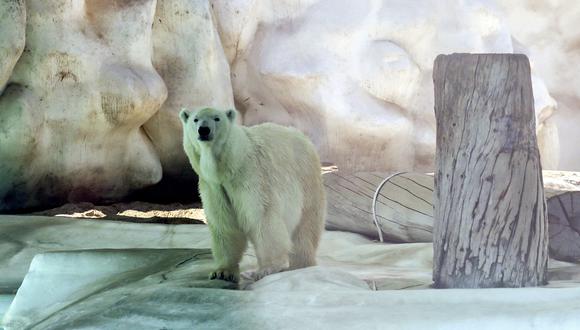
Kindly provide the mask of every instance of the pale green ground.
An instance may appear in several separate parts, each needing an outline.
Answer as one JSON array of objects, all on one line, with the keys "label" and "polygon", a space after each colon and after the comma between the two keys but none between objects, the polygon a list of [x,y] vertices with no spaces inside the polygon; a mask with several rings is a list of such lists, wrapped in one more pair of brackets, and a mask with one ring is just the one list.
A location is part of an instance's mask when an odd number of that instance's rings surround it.
[{"label": "pale green ground", "polygon": [[[15,296],[16,295],[0,294],[0,318],[1,320],[3,316],[6,311],[12,302]],[[0,329],[3,329],[1,326]]]},{"label": "pale green ground", "polygon": [[[313,329],[325,330],[386,328],[397,329],[554,329],[580,329],[580,278],[579,265],[557,262],[550,264],[551,283],[549,288],[471,290],[430,290],[433,246],[429,243],[381,244],[352,233],[324,232],[318,255],[319,266],[271,275],[251,285],[252,291],[225,290],[227,282],[206,280],[212,265],[208,228],[204,225],[173,225],[141,224],[101,220],[76,220],[64,218],[0,216],[0,232],[12,239],[0,245],[0,255],[27,266],[7,274],[11,281],[0,278],[0,285],[17,287],[18,276],[24,277],[32,256],[36,256],[12,306],[4,321],[8,329],[22,329],[32,325],[36,329],[227,329],[276,330]],[[245,255],[241,270],[255,267],[255,257],[250,249]],[[50,249],[69,252],[37,254]],[[15,254],[17,245],[25,249]],[[91,249],[79,252],[79,247]]]}]

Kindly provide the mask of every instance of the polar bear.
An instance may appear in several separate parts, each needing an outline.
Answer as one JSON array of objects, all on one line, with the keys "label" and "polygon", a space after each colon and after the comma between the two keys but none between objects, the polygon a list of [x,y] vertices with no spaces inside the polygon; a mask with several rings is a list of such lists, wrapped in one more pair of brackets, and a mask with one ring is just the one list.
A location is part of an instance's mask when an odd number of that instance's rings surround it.
[{"label": "polar bear", "polygon": [[259,269],[252,275],[256,281],[272,273],[316,265],[315,255],[324,226],[326,204],[319,159],[312,143],[298,130],[268,123],[250,127],[239,126],[236,122],[237,111],[233,110],[221,111],[209,107],[196,111],[182,110],[179,115],[183,125],[183,146],[192,166],[199,178],[199,190],[212,238],[212,251],[217,267],[210,275],[210,279],[221,279],[235,282],[239,281],[239,263],[249,240],[255,248]]}]

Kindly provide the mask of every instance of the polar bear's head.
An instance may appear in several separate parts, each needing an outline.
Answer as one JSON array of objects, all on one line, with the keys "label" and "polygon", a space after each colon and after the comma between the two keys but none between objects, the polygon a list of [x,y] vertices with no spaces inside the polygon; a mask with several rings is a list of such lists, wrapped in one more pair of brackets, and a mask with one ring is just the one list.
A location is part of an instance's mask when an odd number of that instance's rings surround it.
[{"label": "polar bear's head", "polygon": [[226,111],[222,111],[211,108],[204,108],[197,111],[192,111],[184,109],[180,112],[180,118],[183,124],[184,134],[188,137],[190,141],[198,143],[211,143],[216,140],[220,141],[227,137],[236,117],[236,111],[232,109]]}]

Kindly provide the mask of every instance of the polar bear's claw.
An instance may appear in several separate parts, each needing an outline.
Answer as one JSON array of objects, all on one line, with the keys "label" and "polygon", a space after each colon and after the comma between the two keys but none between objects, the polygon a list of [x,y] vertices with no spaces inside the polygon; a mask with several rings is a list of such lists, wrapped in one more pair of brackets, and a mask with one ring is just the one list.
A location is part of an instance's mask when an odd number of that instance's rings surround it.
[{"label": "polar bear's claw", "polygon": [[229,270],[221,269],[216,270],[210,273],[209,278],[211,280],[224,280],[229,282],[238,283],[239,281],[239,275],[237,272]]}]

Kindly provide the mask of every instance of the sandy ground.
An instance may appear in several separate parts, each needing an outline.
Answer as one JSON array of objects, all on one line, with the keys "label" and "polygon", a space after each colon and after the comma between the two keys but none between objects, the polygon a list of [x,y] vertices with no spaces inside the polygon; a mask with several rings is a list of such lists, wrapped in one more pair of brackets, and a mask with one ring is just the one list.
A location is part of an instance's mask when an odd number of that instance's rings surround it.
[{"label": "sandy ground", "polygon": [[136,201],[128,203],[118,203],[110,205],[96,205],[89,203],[66,204],[56,208],[33,213],[33,215],[52,216],[60,217],[100,219],[124,221],[140,223],[188,224],[198,224],[205,223],[205,216],[201,203],[189,204],[182,204],[178,203],[168,204],[156,204]]}]

